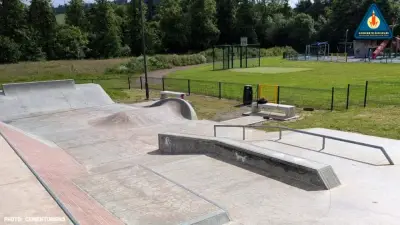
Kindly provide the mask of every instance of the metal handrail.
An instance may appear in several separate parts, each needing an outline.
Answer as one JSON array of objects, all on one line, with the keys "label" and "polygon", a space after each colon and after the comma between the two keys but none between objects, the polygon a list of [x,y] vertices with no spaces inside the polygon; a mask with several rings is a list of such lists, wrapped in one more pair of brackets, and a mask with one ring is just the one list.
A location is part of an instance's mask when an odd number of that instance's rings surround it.
[{"label": "metal handrail", "polygon": [[242,137],[244,141],[246,137],[245,132],[246,127],[247,128],[270,128],[279,129],[279,137],[278,141],[282,139],[282,130],[286,130],[313,136],[321,137],[322,139],[322,148],[321,150],[325,149],[325,145],[326,141],[325,139],[329,139],[348,143],[367,147],[379,149],[383,154],[388,161],[390,165],[394,165],[394,163],[386,151],[382,146],[379,146],[361,142],[346,139],[329,136],[321,134],[314,133],[306,131],[294,129],[286,127],[277,126],[263,125],[214,125],[214,137],[216,137],[217,133],[217,128],[220,127],[239,127],[243,128],[243,132]]}]

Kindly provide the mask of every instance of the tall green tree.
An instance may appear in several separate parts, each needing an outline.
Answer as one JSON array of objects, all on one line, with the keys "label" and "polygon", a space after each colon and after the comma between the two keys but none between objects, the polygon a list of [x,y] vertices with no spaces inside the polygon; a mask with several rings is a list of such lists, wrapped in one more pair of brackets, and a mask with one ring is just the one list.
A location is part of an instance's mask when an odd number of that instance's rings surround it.
[{"label": "tall green tree", "polygon": [[220,30],[219,43],[222,44],[231,44],[238,41],[238,38],[235,32],[236,32],[236,26],[237,20],[236,22],[237,4],[237,0],[216,0],[217,22],[218,29]]},{"label": "tall green tree", "polygon": [[110,2],[106,0],[96,0],[91,16],[89,42],[88,46],[90,50],[88,53],[88,57],[99,58],[108,58],[115,57],[119,56],[121,49],[121,39],[119,35],[119,31],[118,24],[115,14]]},{"label": "tall green tree", "polygon": [[248,37],[248,42],[252,44],[257,43],[258,43],[256,28],[257,20],[253,1],[247,0],[240,0],[239,2],[239,6],[237,14],[237,32],[239,37]]},{"label": "tall green tree", "polygon": [[312,42],[316,32],[315,29],[315,23],[312,17],[309,15],[303,13],[299,13],[301,14],[298,14],[290,20],[287,29],[289,33],[288,38],[290,43],[292,43],[292,47],[293,47],[298,50],[303,50],[304,46]]},{"label": "tall green tree", "polygon": [[55,52],[58,59],[81,59],[85,57],[85,48],[88,42],[86,34],[82,33],[82,32],[78,27],[67,25],[61,25],[57,27],[56,37]]},{"label": "tall green tree", "polygon": [[20,42],[23,35],[24,30],[27,25],[26,16],[26,12],[24,4],[19,0],[2,0],[0,3],[0,35],[6,36],[11,39],[15,40],[16,42]]},{"label": "tall green tree", "polygon": [[169,52],[182,52],[187,50],[189,38],[189,32],[187,28],[187,25],[185,20],[181,3],[183,1],[177,0],[161,0],[159,7],[160,29],[162,37],[162,41],[164,49]]},{"label": "tall green tree", "polygon": [[32,0],[29,9],[29,22],[35,31],[36,30],[39,36],[39,43],[40,47],[44,50],[48,59],[55,59],[56,57],[54,52],[56,25],[56,20],[51,5],[50,0]]},{"label": "tall green tree", "polygon": [[[127,30],[125,38],[127,41],[127,43],[131,49],[131,52],[135,55],[140,55],[142,51],[142,34],[142,19],[139,8],[139,4],[142,4],[142,8],[144,15],[147,11],[147,9],[144,3],[140,0],[131,0],[128,6],[128,13]],[[145,24],[146,22],[146,17],[144,20]]]},{"label": "tall green tree", "polygon": [[83,30],[86,24],[84,8],[84,1],[82,0],[71,0],[69,3],[69,4],[66,9],[65,18],[65,23],[69,25],[81,28]]},{"label": "tall green tree", "polygon": [[215,0],[192,0],[190,7],[190,13],[191,17],[190,21],[191,31],[191,47],[196,50],[205,49],[210,47],[217,42],[220,32],[218,29],[216,22],[216,4]]}]

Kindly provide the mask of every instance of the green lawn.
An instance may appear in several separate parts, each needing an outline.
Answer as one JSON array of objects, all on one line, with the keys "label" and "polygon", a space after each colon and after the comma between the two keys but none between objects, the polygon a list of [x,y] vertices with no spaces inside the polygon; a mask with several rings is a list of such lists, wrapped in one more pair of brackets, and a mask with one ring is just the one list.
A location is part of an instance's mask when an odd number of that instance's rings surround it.
[{"label": "green lawn", "polygon": [[56,20],[58,24],[65,24],[65,14],[57,14],[56,16]]},{"label": "green lawn", "polygon": [[[240,99],[242,95],[244,84],[252,84],[255,93],[258,84],[280,85],[279,96],[280,103],[287,104],[293,104],[302,107],[312,107],[320,109],[331,109],[332,87],[334,87],[334,109],[345,109],[347,102],[347,87],[350,83],[349,100],[349,107],[363,106],[366,87],[366,81],[368,81],[367,100],[367,105],[387,105],[400,104],[400,99],[398,96],[398,90],[400,90],[400,65],[390,64],[346,63],[314,62],[290,61],[284,60],[280,58],[263,58],[261,62],[262,67],[256,68],[212,71],[213,65],[207,65],[184,71],[178,71],[168,76],[169,79],[165,79],[165,87],[168,89],[183,90],[187,90],[187,79],[190,79],[191,87],[191,92],[196,93],[217,96],[221,95],[222,97]],[[275,99],[274,88],[262,88],[260,96],[269,99]],[[218,89],[221,85],[221,91]]]},{"label": "green lawn", "polygon": [[355,84],[364,85],[365,81],[400,81],[400,65],[394,64],[344,63],[316,62],[290,61],[279,58],[263,58],[261,62],[262,67],[300,68],[308,68],[311,70],[295,72],[290,71],[286,72],[270,74],[249,72],[234,72],[227,70],[212,71],[212,64],[205,66],[183,71],[178,71],[170,75],[171,78],[178,78],[202,80],[227,82],[250,83],[255,83],[276,84],[284,86],[290,86],[310,88],[319,88],[346,87],[348,83]]}]

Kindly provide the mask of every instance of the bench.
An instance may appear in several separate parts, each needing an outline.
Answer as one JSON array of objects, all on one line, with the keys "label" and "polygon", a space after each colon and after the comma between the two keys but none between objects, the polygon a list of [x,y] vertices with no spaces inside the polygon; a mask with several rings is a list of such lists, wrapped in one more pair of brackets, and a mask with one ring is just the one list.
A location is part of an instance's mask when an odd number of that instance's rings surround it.
[{"label": "bench", "polygon": [[180,92],[168,91],[161,91],[160,94],[160,99],[166,99],[168,95],[172,95],[178,98],[184,99],[185,93]]},{"label": "bench", "polygon": [[272,114],[273,114],[274,111],[282,111],[283,113],[283,118],[286,119],[292,118],[296,116],[295,113],[295,111],[296,107],[291,105],[287,105],[271,103],[261,104],[257,104],[257,102],[253,102],[252,105],[252,113],[260,113],[262,109],[264,109]]}]

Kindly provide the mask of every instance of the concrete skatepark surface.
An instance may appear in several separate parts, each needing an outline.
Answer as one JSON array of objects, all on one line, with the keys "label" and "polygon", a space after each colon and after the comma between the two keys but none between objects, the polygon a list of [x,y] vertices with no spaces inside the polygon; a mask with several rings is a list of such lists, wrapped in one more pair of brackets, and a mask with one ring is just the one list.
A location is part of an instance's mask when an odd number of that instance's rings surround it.
[{"label": "concrete skatepark surface", "polygon": [[[0,132],[33,169],[37,172],[64,204],[68,210],[80,224],[229,224],[358,224],[397,224],[400,219],[400,192],[398,192],[400,169],[397,164],[400,160],[399,141],[325,129],[314,128],[309,131],[383,146],[397,165],[389,165],[379,150],[328,140],[324,151],[320,151],[321,138],[285,131],[282,140],[276,141],[277,133],[248,129],[246,135],[248,144],[330,165],[340,180],[342,185],[329,190],[306,190],[282,181],[280,177],[274,177],[266,171],[240,164],[234,160],[226,160],[206,154],[163,154],[159,151],[158,134],[170,132],[207,137],[213,136],[213,121],[195,120],[195,115],[182,114],[195,111],[183,100],[168,100],[148,108],[141,104],[126,105],[113,103],[101,88],[95,85],[74,85],[68,89],[62,88],[45,88],[31,89],[31,95],[22,94],[26,89],[18,90],[17,97],[8,95],[6,89],[0,99],[0,107],[16,107],[16,109],[0,110],[0,118],[7,123],[0,123]],[[53,216],[66,215],[57,206],[33,178],[27,185],[34,187],[23,198],[39,193],[45,197],[39,199],[31,198],[30,207],[38,211],[39,216]],[[0,159],[5,161],[7,173],[0,172],[0,179],[10,186],[13,182],[4,179],[24,173],[29,177],[29,171],[20,172],[21,162],[6,145],[2,145]],[[0,216],[29,216],[24,207],[18,206],[14,200],[12,192],[4,201],[0,201]],[[242,128],[218,128],[218,136],[240,141],[242,137]],[[63,103],[57,106],[50,94],[63,95],[68,102],[76,102],[74,108]],[[49,106],[38,100],[49,95],[53,105]],[[35,102],[32,106],[25,103],[30,97]],[[85,98],[79,96],[85,93],[93,93]],[[11,206],[16,209],[11,211],[2,210]],[[53,210],[45,210],[43,205],[48,205]],[[32,94],[43,92],[40,98]],[[10,224],[5,222],[0,217],[0,224]]]}]

